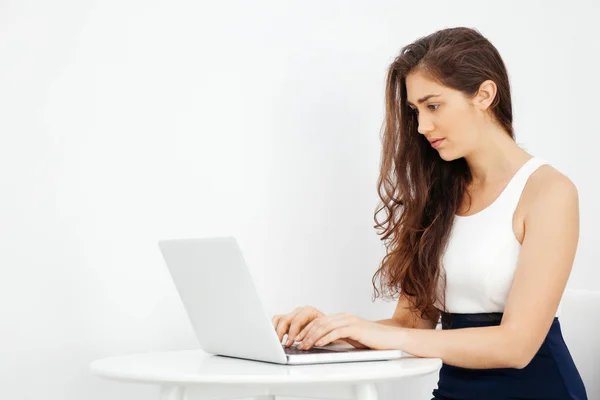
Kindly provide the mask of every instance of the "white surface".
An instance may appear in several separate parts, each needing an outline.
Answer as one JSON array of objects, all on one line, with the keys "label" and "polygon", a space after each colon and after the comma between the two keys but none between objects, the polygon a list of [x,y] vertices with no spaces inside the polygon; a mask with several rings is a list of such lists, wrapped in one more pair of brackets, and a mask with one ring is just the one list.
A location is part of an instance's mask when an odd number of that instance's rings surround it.
[{"label": "white surface", "polygon": [[187,350],[183,351],[150,353],[106,358],[94,361],[90,366],[92,372],[102,377],[126,381],[185,384],[204,383],[235,384],[261,384],[318,383],[351,383],[384,381],[424,375],[438,371],[442,365],[442,360],[411,357],[387,361],[380,361],[292,366],[245,360],[210,355],[200,350]]},{"label": "white surface", "polygon": [[[0,0],[0,300],[0,380],[3,398],[59,400],[153,400],[156,386],[116,384],[90,375],[89,362],[110,355],[195,348],[199,346],[155,243],[159,238],[239,233],[268,310],[276,314],[309,303],[328,313],[347,311],[369,319],[390,318],[395,304],[371,300],[371,277],[384,252],[373,227],[379,157],[385,69],[402,45],[444,26],[459,24],[478,27],[496,44],[509,69],[518,142],[564,171],[579,186],[581,207],[581,238],[570,286],[596,290],[600,281],[598,231],[600,224],[600,187],[596,167],[600,145],[597,109],[600,1],[507,1],[502,3],[474,1],[412,3],[395,1],[280,1]],[[391,384],[387,398],[429,399],[417,385],[421,378]],[[581,352],[600,340],[583,330],[594,323],[581,317]]]}]

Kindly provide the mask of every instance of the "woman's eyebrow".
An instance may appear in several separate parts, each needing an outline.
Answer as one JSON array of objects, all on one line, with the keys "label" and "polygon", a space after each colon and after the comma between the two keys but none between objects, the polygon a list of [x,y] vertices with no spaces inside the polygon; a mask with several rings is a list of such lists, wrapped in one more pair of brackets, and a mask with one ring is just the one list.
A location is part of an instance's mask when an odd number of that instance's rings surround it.
[{"label": "woman's eyebrow", "polygon": [[[430,94],[418,99],[418,103],[420,104],[424,102],[433,97],[438,97],[441,95],[439,94]],[[407,100],[407,103],[414,106],[415,105],[411,102]]]}]

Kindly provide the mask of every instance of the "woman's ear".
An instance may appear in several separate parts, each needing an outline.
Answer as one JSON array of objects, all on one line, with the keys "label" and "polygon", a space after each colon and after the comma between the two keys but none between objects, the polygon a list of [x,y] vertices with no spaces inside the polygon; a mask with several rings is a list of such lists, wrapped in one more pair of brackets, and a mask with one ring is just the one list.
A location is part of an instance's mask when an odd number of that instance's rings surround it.
[{"label": "woman's ear", "polygon": [[476,106],[483,111],[485,111],[490,107],[494,100],[496,96],[497,92],[497,87],[494,81],[490,80],[486,80],[481,84],[478,92],[473,101]]}]

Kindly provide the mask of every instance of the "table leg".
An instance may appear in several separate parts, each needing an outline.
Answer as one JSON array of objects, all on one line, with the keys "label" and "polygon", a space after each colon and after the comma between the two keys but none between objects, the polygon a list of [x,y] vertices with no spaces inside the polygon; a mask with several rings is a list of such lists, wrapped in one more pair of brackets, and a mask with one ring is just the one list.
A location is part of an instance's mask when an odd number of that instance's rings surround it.
[{"label": "table leg", "polygon": [[185,388],[184,386],[162,385],[160,391],[160,400],[185,400]]},{"label": "table leg", "polygon": [[376,400],[378,399],[376,387],[375,383],[363,383],[355,385],[354,390],[354,396],[355,400]]}]

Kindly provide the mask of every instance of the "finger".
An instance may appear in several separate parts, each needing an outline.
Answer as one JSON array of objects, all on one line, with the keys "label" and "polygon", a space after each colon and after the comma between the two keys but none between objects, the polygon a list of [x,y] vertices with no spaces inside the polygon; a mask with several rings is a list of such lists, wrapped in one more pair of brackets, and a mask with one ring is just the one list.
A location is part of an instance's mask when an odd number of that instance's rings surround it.
[{"label": "finger", "polygon": [[273,321],[274,323],[275,330],[278,336],[280,342],[281,342],[286,330],[285,322],[286,316],[285,314],[281,315],[280,315]]},{"label": "finger", "polygon": [[315,342],[315,346],[319,346],[320,347],[325,346],[341,338],[345,338],[348,334],[348,327],[345,327],[341,328],[335,329],[321,338]]},{"label": "finger", "polygon": [[301,331],[296,340],[302,342],[309,332],[314,328],[315,324],[327,323],[327,321],[338,320],[336,319],[344,318],[349,316],[349,314],[343,313],[333,314],[335,315],[325,316],[325,315],[316,318]]},{"label": "finger", "polygon": [[272,322],[273,326],[278,336],[279,336],[278,328],[280,323],[280,322],[284,316],[283,314],[279,314],[274,316],[273,315]]},{"label": "finger", "polygon": [[321,317],[314,320],[306,327],[300,339],[301,342],[298,348],[305,349],[312,347],[312,342],[307,338],[314,338],[317,333],[315,332],[322,332],[325,327],[329,326],[336,316],[329,316],[325,317]]},{"label": "finger", "polygon": [[302,327],[303,327],[315,319],[315,315],[314,310],[306,309],[298,314],[291,322],[290,327],[288,333],[288,339],[286,342],[286,347],[294,343]]},{"label": "finger", "polygon": [[340,318],[343,314],[335,314],[333,315],[325,315],[318,317],[314,319],[307,325],[302,330],[298,335],[296,341],[300,342],[303,341],[306,336],[311,330],[311,329],[315,329],[315,325],[320,324],[324,324],[328,321],[333,320]]},{"label": "finger", "polygon": [[274,328],[275,329],[276,329],[280,318],[281,318],[281,315],[274,315],[272,318],[272,324]]},{"label": "finger", "polygon": [[318,317],[313,320],[305,326],[297,336],[296,341],[301,342],[309,331],[311,330],[313,326],[317,323],[319,323],[319,320],[327,317]]},{"label": "finger", "polygon": [[304,338],[300,347],[302,349],[308,349],[312,347],[314,343],[332,331],[350,325],[351,320],[348,316],[339,314],[324,319],[324,320],[317,324],[313,325],[310,330],[306,333]]},{"label": "finger", "polygon": [[279,339],[280,342],[282,342],[284,335],[288,332],[289,326],[291,321],[300,310],[298,308],[296,309],[290,313],[283,316],[279,319],[276,329]]},{"label": "finger", "polygon": [[287,332],[288,327],[288,323],[285,316],[281,317],[283,318],[280,318],[277,324],[276,329],[277,334],[280,342],[282,342],[284,336]]}]

